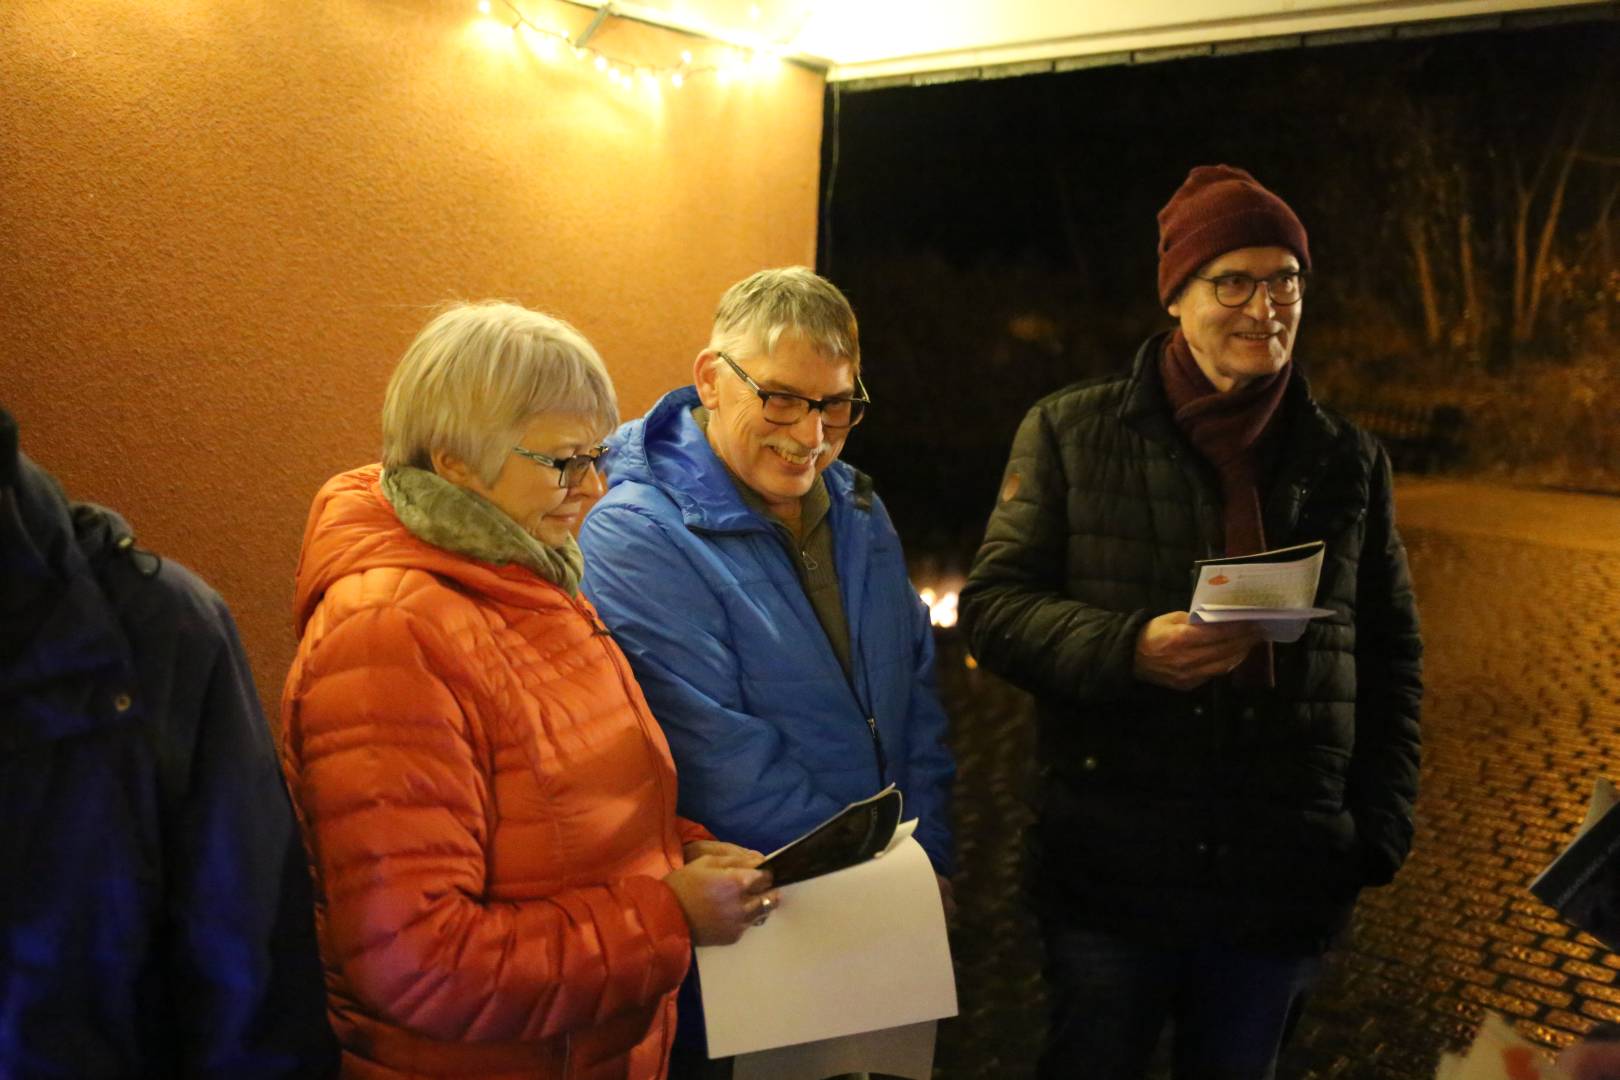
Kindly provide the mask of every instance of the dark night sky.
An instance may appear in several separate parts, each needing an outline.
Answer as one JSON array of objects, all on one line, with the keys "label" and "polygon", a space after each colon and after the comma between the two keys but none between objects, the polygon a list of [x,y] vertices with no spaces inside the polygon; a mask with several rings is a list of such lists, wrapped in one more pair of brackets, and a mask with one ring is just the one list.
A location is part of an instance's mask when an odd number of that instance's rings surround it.
[{"label": "dark night sky", "polygon": [[[1390,173],[1401,155],[1401,127],[1381,118],[1410,106],[1445,114],[1454,131],[1477,132],[1482,164],[1499,141],[1527,145],[1544,138],[1559,106],[1620,57],[1620,23],[1610,22],[1270,52],[921,87],[828,93],[823,180],[833,183],[822,221],[822,270],[846,289],[861,318],[866,380],[876,400],[868,422],[851,439],[847,458],[874,475],[908,543],[961,562],[978,538],[1016,422],[1037,397],[1081,377],[1124,366],[1138,341],[1169,324],[1153,296],[1157,211],[1194,165],[1225,162],[1246,168],[1289,201],[1309,227],[1316,273],[1299,349],[1379,325],[1411,322],[1415,309],[1388,210]],[[1599,184],[1577,177],[1570,199],[1593,201]]]},{"label": "dark night sky", "polygon": [[1614,21],[1535,31],[1495,32],[1117,66],[1060,74],[843,93],[835,123],[830,88],[824,157],[836,141],[840,161],[829,218],[833,268],[892,247],[933,249],[963,263],[999,257],[1072,262],[1059,225],[1061,176],[1068,179],[1090,259],[1119,245],[1139,243],[1152,253],[1155,213],[1193,165],[1225,160],[1245,167],[1308,212],[1321,178],[1355,168],[1346,158],[1345,126],[1382,93],[1392,91],[1413,99],[1467,98],[1485,107],[1487,78],[1499,78],[1529,124],[1572,74],[1613,61],[1620,42]]}]

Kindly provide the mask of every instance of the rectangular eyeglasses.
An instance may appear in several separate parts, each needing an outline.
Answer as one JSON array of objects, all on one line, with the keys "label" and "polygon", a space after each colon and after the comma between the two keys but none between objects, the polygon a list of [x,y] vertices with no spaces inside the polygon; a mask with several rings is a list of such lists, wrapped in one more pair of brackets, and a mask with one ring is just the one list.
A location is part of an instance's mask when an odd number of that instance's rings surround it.
[{"label": "rectangular eyeglasses", "polygon": [[584,453],[561,458],[556,458],[519,446],[512,447],[512,452],[538,464],[558,470],[560,487],[573,488],[582,483],[591,469],[596,466],[608,449],[604,443]]},{"label": "rectangular eyeglasses", "polygon": [[852,427],[862,420],[870,399],[858,375],[856,379],[857,396],[835,397],[816,399],[789,392],[762,389],[727,353],[719,352],[719,356],[755,393],[761,401],[764,418],[771,423],[784,426],[798,423],[812,410],[821,411],[823,424],[826,428],[839,429]]}]

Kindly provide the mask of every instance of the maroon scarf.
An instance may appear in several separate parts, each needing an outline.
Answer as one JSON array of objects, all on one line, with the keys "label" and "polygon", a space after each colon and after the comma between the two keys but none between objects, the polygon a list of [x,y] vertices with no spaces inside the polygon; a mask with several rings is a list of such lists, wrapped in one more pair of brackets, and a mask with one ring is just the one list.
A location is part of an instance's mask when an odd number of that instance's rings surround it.
[{"label": "maroon scarf", "polygon": [[[1177,425],[1199,453],[1216,469],[1222,489],[1226,555],[1242,555],[1266,550],[1260,494],[1261,455],[1258,448],[1283,398],[1291,376],[1291,363],[1276,374],[1225,393],[1218,392],[1197,364],[1180,328],[1167,341],[1160,360],[1161,379]],[[1272,646],[1267,642],[1252,650],[1235,672],[1235,681],[1242,687],[1274,686]]]}]

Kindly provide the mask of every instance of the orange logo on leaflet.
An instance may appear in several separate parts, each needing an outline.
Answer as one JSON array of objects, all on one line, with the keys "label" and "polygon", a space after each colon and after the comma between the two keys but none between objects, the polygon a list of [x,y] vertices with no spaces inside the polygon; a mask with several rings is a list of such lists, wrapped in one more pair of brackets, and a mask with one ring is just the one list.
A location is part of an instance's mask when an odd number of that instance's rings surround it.
[{"label": "orange logo on leaflet", "polygon": [[1511,1047],[1503,1050],[1502,1054],[1503,1064],[1509,1080],[1540,1080],[1543,1074],[1532,1051],[1523,1047]]},{"label": "orange logo on leaflet", "polygon": [[1223,574],[1218,574],[1207,580],[1210,586],[1219,586],[1227,583],[1231,580]]}]

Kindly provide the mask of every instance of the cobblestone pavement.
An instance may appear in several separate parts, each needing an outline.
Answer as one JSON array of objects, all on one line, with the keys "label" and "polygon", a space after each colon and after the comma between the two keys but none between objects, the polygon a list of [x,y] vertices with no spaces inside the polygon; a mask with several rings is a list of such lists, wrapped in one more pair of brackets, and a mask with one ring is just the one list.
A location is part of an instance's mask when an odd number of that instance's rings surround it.
[{"label": "cobblestone pavement", "polygon": [[[1279,1070],[1280,1080],[1430,1080],[1441,1049],[1466,1043],[1486,1009],[1500,1012],[1538,1042],[1561,1046],[1600,1021],[1620,1021],[1620,958],[1564,925],[1524,887],[1574,832],[1596,775],[1620,778],[1620,636],[1613,628],[1620,594],[1620,500],[1467,485],[1402,481],[1400,515],[1419,595],[1426,642],[1425,758],[1414,854],[1393,885],[1363,894],[1348,946],[1335,954]],[[959,925],[953,935],[962,1017],[940,1029],[937,1079],[1028,1077],[1045,1027],[1038,941],[1018,888],[1020,854],[1016,837],[1029,817],[1024,801],[1033,775],[1034,739],[1029,698],[968,663],[956,634],[941,637],[941,681],[954,721],[958,757]]]}]

